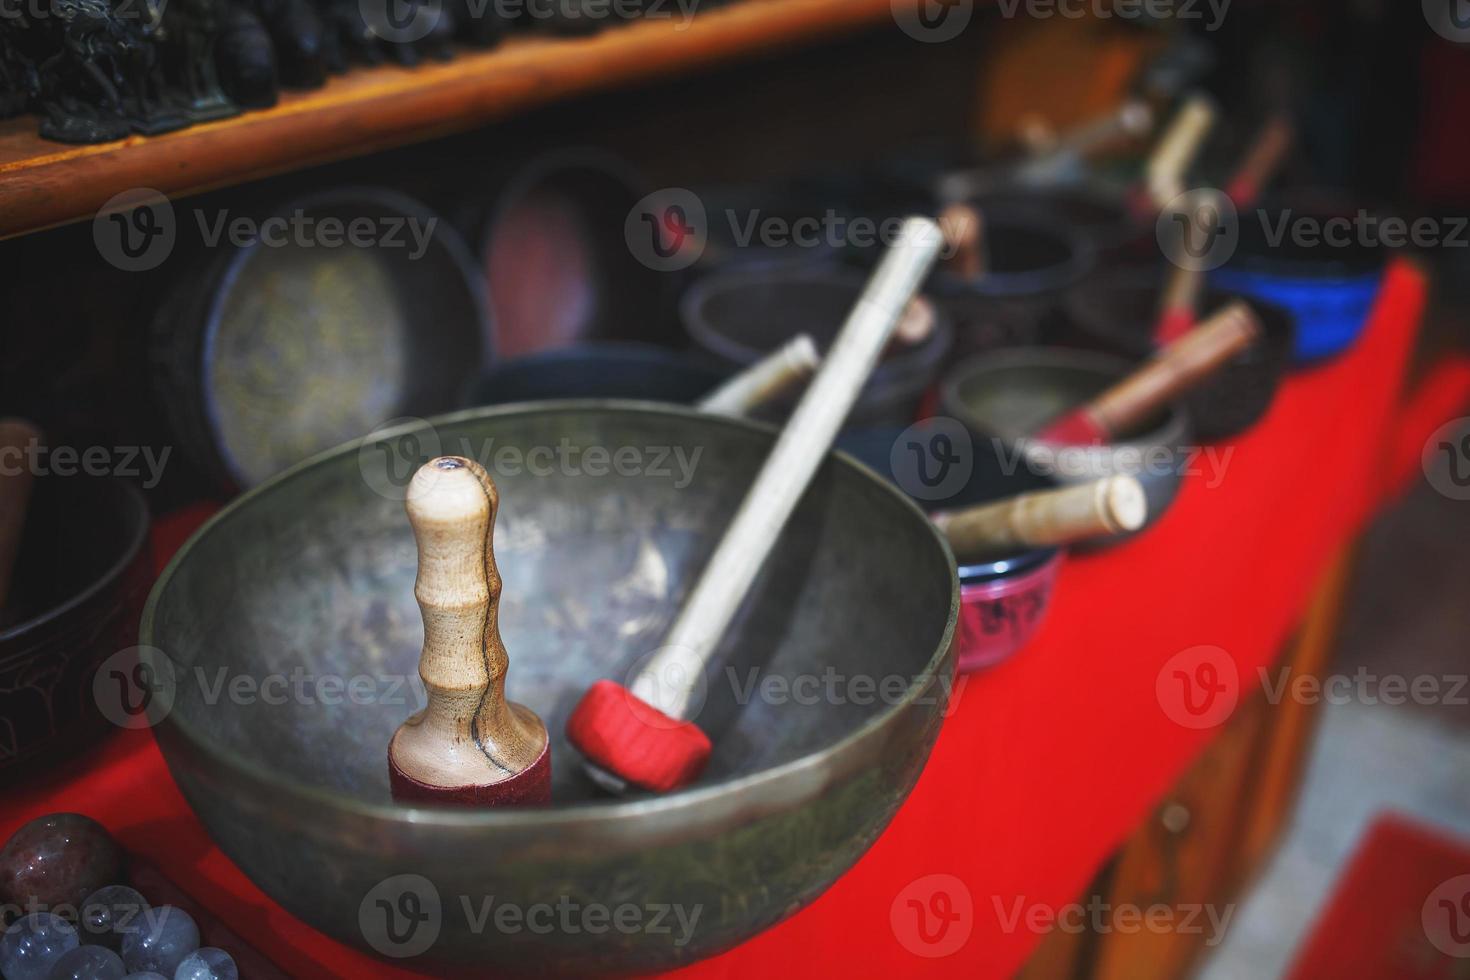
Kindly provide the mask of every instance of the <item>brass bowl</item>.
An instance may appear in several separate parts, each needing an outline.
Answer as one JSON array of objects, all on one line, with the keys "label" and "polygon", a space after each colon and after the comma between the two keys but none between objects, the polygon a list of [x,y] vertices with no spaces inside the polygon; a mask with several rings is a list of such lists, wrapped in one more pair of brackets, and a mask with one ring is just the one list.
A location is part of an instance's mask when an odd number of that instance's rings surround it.
[{"label": "brass bowl", "polygon": [[[916,781],[940,727],[951,684],[958,591],[952,556],[920,510],[895,488],[843,455],[829,456],[792,519],[707,682],[700,723],[716,740],[706,775],[690,789],[663,796],[614,801],[598,794],[563,735],[565,719],[588,683],[602,676],[623,680],[660,638],[774,442],[771,428],[648,403],[583,401],[469,411],[371,437],[307,461],[238,499],[195,535],[159,579],[143,617],[141,642],[166,652],[177,679],[172,709],[157,727],[158,740],[182,791],[221,848],[275,901],[332,937],[435,972],[592,973],[667,969],[725,950],[777,922],[819,895],[875,841]],[[423,630],[413,595],[415,549],[401,494],[416,464],[442,452],[476,455],[495,474],[502,496],[495,546],[504,584],[500,626],[511,657],[508,695],[540,712],[553,735],[554,803],[550,808],[471,811],[396,805],[389,796],[385,750],[394,728],[423,702],[415,671]],[[589,447],[637,451],[639,466],[592,466]],[[359,679],[358,693],[328,705],[320,678]],[[298,670],[305,682],[266,702],[267,680]],[[234,697],[230,687],[240,675],[259,685],[261,698]],[[538,450],[566,445],[583,453],[546,464]],[[505,905],[523,917],[511,928],[493,914]],[[686,482],[676,454],[695,463]],[[392,678],[413,679],[392,699]]]}]

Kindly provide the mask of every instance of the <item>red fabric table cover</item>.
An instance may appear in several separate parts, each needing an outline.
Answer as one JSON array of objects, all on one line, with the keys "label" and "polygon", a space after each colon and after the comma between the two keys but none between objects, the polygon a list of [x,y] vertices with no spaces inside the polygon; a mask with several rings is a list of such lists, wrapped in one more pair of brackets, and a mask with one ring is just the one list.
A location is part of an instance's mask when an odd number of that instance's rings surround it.
[{"label": "red fabric table cover", "polygon": [[[1397,482],[1387,465],[1424,437],[1464,401],[1470,372],[1459,363],[1420,412],[1401,418],[1399,389],[1426,292],[1421,272],[1403,262],[1392,267],[1365,336],[1346,356],[1289,378],[1264,422],[1236,441],[1215,448],[1225,466],[1222,480],[1203,459],[1162,521],[1143,536],[1112,550],[1069,560],[1061,571],[1051,613],[1034,642],[1011,662],[966,680],[914,793],[867,855],[826,893],[788,920],[733,950],[677,972],[680,978],[736,978],[800,967],[804,977],[1003,977],[1013,973],[1045,935],[1034,910],[1060,910],[1078,897],[1107,857],[1133,831],[1219,728],[1181,725],[1170,658],[1204,644],[1226,650],[1239,679],[1232,692],[1243,697],[1285,643],[1323,570]],[[9,793],[0,808],[0,838],[39,813],[72,809],[99,817],[130,849],[147,855],[197,900],[295,976],[412,977],[326,938],[272,903],[213,845],[183,800],[148,732],[120,732],[89,758],[46,781]],[[159,564],[204,515],[196,509],[159,524]]]}]

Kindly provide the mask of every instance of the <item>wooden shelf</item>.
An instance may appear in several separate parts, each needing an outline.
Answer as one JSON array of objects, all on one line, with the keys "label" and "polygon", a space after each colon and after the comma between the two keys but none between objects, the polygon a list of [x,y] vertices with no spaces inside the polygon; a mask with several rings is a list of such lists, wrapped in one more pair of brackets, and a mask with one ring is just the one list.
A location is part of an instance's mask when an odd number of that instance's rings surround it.
[{"label": "wooden shelf", "polygon": [[0,121],[0,239],[89,217],[119,192],[145,186],[169,195],[184,195],[469,129],[512,113],[579,94],[672,75],[891,20],[891,0],[743,0],[735,5],[703,13],[684,25],[677,17],[614,27],[590,38],[518,37],[491,51],[461,51],[453,61],[408,69],[389,65],[355,70],[314,91],[285,93],[276,107],[153,137],[136,136],[103,145],[73,146],[40,139],[32,116]]}]

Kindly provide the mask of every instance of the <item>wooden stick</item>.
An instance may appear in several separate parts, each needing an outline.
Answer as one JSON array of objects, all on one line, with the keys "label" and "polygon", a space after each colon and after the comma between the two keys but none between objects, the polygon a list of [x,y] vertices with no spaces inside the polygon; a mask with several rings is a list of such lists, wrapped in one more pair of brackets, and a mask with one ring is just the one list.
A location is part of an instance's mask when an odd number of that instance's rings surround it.
[{"label": "wooden stick", "polygon": [[929,219],[911,218],[905,222],[898,241],[880,264],[828,353],[824,363],[786,426],[667,636],[664,646],[634,682],[633,693],[673,717],[680,717],[688,702],[691,687],[669,689],[660,676],[675,677],[679,672],[659,669],[675,659],[693,668],[682,675],[686,680],[701,675],[705,665],[827,452],[908,303],[919,288],[937,256],[943,236]]},{"label": "wooden stick", "polygon": [[485,805],[550,802],[550,769],[547,730],[531,709],[506,701],[503,688],[509,660],[497,626],[501,583],[492,548],[499,493],[483,467],[464,457],[440,457],[419,468],[410,484],[405,504],[418,546],[418,573],[414,590],[424,621],[425,636],[419,668],[427,693],[427,706],[400,726],[389,746],[390,779],[395,798],[401,801]]},{"label": "wooden stick", "polygon": [[944,261],[945,268],[959,279],[968,282],[984,277],[988,263],[985,249],[983,217],[977,208],[965,203],[954,203],[945,207],[939,217],[940,226],[943,230],[945,245],[948,254]]},{"label": "wooden stick", "polygon": [[659,649],[649,659],[626,690],[608,680],[595,683],[575,709],[566,726],[569,739],[588,758],[589,769],[602,784],[616,790],[631,784],[661,792],[694,780],[710,754],[710,740],[688,721],[692,694],[704,675],[705,667],[819,466],[906,308],[935,261],[943,244],[939,227],[929,218],[909,218],[872,276],[695,585]]},{"label": "wooden stick", "polygon": [[41,441],[40,431],[24,419],[0,419],[0,608],[4,607],[9,591],[15,564],[23,537],[25,519],[32,491],[34,477],[26,447]]},{"label": "wooden stick", "polygon": [[1157,145],[1146,166],[1146,185],[1150,200],[1155,209],[1162,209],[1185,190],[1184,178],[1215,122],[1216,111],[1212,102],[1204,96],[1196,95],[1189,98],[1176,114]]},{"label": "wooden stick", "polygon": [[956,511],[938,512],[931,516],[934,523],[946,535],[956,555],[962,558],[1029,548],[1066,546],[1081,540],[1138,530],[1147,519],[1147,502],[1141,483],[1131,475],[1119,475],[1069,487],[1022,494],[1010,499]]},{"label": "wooden stick", "polygon": [[1279,113],[1268,120],[1226,188],[1227,195],[1238,208],[1246,208],[1254,205],[1262,189],[1272,178],[1285,160],[1294,138],[1294,129],[1288,116]]},{"label": "wooden stick", "polygon": [[774,401],[811,377],[820,365],[820,353],[810,335],[802,333],[796,336],[778,349],[723,383],[699,402],[698,407],[705,412],[736,417],[745,416],[761,406]]},{"label": "wooden stick", "polygon": [[1020,177],[1032,179],[1041,178],[1063,168],[1072,160],[1082,161],[1120,139],[1143,136],[1153,127],[1153,109],[1142,99],[1129,99],[1107,114],[1086,121],[1061,134],[1037,117],[1023,131],[1023,139],[1036,157],[1021,166]]},{"label": "wooden stick", "polygon": [[1174,399],[1203,381],[1256,339],[1263,329],[1250,306],[1243,302],[1234,302],[1158,353],[1150,361],[1082,407],[1073,410],[1038,433],[1040,440],[1061,444],[1075,444],[1109,440],[1139,424]]},{"label": "wooden stick", "polygon": [[1153,336],[1156,345],[1165,346],[1181,338],[1194,327],[1198,314],[1198,306],[1205,282],[1203,270],[1184,266],[1176,266],[1170,270],[1161,298]]}]

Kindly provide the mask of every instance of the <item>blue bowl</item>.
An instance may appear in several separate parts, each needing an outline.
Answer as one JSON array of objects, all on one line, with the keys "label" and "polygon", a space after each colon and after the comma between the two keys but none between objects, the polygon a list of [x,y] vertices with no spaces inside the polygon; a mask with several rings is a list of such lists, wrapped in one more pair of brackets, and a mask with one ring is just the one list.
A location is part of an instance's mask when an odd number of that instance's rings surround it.
[{"label": "blue bowl", "polygon": [[1291,221],[1306,220],[1322,224],[1333,219],[1352,219],[1359,211],[1334,201],[1327,204],[1319,195],[1290,198],[1259,211],[1249,211],[1240,216],[1240,241],[1234,258],[1213,273],[1210,280],[1219,289],[1252,297],[1279,306],[1293,315],[1297,326],[1291,360],[1300,367],[1337,355],[1351,346],[1363,331],[1381,285],[1386,262],[1383,248],[1357,241],[1343,248],[1320,244],[1309,247],[1288,239],[1269,242],[1265,228],[1277,228],[1289,209]]}]

